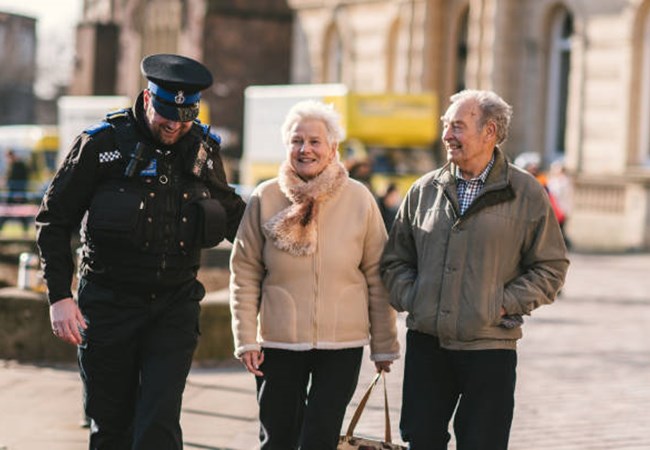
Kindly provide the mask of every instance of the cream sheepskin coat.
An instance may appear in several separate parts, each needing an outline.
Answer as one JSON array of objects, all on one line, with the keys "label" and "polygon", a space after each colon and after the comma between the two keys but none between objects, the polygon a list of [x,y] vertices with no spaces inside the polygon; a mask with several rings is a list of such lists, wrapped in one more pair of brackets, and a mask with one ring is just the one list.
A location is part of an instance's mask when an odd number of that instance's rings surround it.
[{"label": "cream sheepskin coat", "polygon": [[387,293],[380,278],[379,262],[387,236],[375,199],[365,186],[351,179],[338,161],[334,161],[317,177],[307,182],[300,180],[285,162],[278,178],[260,184],[253,192],[238,231],[231,256],[230,304],[236,356],[265,347],[300,351],[314,349],[343,349],[363,346],[370,343],[371,359],[377,361],[396,359],[399,355],[396,327],[396,312],[389,306]]}]

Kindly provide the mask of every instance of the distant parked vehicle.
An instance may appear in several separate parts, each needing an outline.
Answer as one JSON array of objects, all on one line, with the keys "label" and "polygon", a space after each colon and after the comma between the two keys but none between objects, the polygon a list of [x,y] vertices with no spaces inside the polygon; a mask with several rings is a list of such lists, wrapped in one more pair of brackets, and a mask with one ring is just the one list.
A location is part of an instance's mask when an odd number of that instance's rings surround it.
[{"label": "distant parked vehicle", "polygon": [[57,168],[57,156],[59,148],[59,136],[57,127],[52,125],[9,125],[0,127],[0,186],[6,186],[6,153],[10,150],[27,165],[29,173],[29,180],[26,194],[30,198],[40,198]]},{"label": "distant parked vehicle", "polygon": [[438,138],[437,95],[432,92],[411,93],[363,92],[350,91],[344,84],[317,84],[299,85],[284,85],[249,86],[244,93],[243,155],[240,163],[241,183],[246,186],[254,186],[266,179],[275,177],[281,163],[286,157],[280,129],[287,112],[297,101],[316,100],[331,104],[340,114],[347,136],[339,147],[342,161],[349,166],[351,176],[358,178],[351,172],[365,163],[369,164],[369,183],[375,192],[384,192],[389,184],[395,184],[403,194],[417,178],[436,167],[434,144]]}]

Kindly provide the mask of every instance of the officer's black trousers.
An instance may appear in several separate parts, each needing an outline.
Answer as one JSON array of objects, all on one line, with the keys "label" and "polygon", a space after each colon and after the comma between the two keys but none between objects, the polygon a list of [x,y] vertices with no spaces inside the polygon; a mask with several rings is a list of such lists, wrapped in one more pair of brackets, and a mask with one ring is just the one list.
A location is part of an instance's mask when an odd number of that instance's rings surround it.
[{"label": "officer's black trousers", "polygon": [[89,327],[84,331],[84,341],[78,350],[79,365],[85,390],[85,413],[91,419],[90,450],[182,450],[182,433],[179,423],[182,395],[198,338],[199,302],[205,292],[200,282],[192,281],[173,292],[137,295],[108,288],[82,278],[79,289],[79,305]]}]

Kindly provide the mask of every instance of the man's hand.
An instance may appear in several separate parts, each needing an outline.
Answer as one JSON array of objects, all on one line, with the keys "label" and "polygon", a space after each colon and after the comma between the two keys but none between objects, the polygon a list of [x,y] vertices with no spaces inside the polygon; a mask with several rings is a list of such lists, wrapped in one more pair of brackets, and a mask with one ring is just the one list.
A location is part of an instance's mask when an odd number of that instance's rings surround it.
[{"label": "man's hand", "polygon": [[263,376],[263,372],[259,370],[260,365],[264,362],[264,353],[260,351],[256,350],[252,350],[244,353],[241,357],[241,361],[244,365],[248,371],[256,376]]},{"label": "man's hand", "polygon": [[70,297],[58,301],[50,306],[50,319],[53,333],[60,339],[73,345],[80,345],[82,342],[80,328],[85,330],[87,325],[83,316],[75,301]]}]

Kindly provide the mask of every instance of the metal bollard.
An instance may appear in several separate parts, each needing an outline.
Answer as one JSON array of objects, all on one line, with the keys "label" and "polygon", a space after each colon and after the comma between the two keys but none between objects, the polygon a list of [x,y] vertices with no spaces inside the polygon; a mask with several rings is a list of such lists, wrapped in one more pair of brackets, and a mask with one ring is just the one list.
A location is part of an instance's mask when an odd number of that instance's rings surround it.
[{"label": "metal bollard", "polygon": [[18,288],[26,290],[41,291],[43,290],[43,280],[40,268],[40,261],[38,255],[32,253],[24,252],[19,255],[19,262],[17,286]]}]

